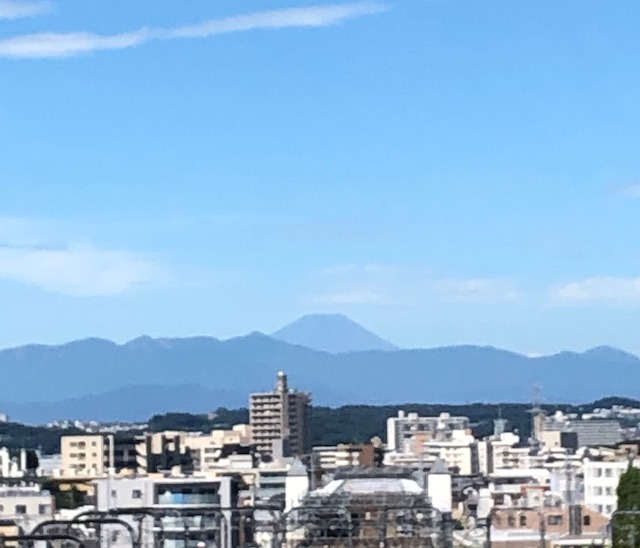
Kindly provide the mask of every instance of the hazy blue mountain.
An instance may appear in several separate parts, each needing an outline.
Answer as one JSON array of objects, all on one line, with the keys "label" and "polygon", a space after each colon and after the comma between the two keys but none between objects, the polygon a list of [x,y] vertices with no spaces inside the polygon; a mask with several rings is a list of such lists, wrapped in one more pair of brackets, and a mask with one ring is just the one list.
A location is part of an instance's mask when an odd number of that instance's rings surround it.
[{"label": "hazy blue mountain", "polygon": [[[640,398],[640,359],[622,351],[601,348],[581,353],[569,352],[534,358],[490,347],[460,346],[429,349],[354,352],[338,354],[317,351],[280,341],[258,333],[223,341],[208,337],[172,339],[139,338],[122,345],[99,339],[81,340],[58,346],[32,345],[0,351],[0,410],[25,421],[79,417],[143,419],[154,412],[178,410],[207,412],[221,406],[233,407],[246,406],[249,392],[272,388],[277,370],[287,371],[293,388],[311,391],[317,404],[334,406],[349,403],[387,404],[403,402],[429,403],[524,402],[531,400],[534,383],[541,384],[544,401],[570,403],[591,401],[608,396]],[[103,394],[96,397],[84,397],[89,394]]]},{"label": "hazy blue mountain", "polygon": [[334,353],[359,352],[363,351],[378,350],[382,351],[397,350],[397,347],[364,328],[344,315],[338,314],[312,314],[306,315],[272,334],[273,338],[292,344],[306,347],[315,350]]},{"label": "hazy blue mountain", "polygon": [[157,413],[177,412],[204,413],[212,411],[219,407],[236,406],[244,398],[244,394],[231,391],[213,390],[196,384],[171,386],[151,385],[139,385],[127,386],[101,393],[51,402],[12,403],[8,402],[0,403],[0,408],[14,420],[30,424],[41,424],[57,419],[67,419],[109,421],[143,421]]}]

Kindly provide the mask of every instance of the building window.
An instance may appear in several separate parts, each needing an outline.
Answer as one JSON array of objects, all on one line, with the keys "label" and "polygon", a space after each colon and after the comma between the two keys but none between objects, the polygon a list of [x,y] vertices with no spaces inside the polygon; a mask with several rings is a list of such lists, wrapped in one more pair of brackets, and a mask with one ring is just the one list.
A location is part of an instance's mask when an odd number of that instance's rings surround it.
[{"label": "building window", "polygon": [[593,473],[594,477],[598,478],[601,477],[602,477],[602,468],[598,467],[599,468],[594,468]]},{"label": "building window", "polygon": [[549,515],[547,521],[548,525],[553,526],[559,526],[563,524],[563,516],[561,515]]},{"label": "building window", "polygon": [[613,476],[613,470],[610,468],[606,468],[604,473],[605,477],[609,478]]},{"label": "building window", "polygon": [[613,506],[611,505],[606,505],[606,506],[605,510],[606,514],[611,514],[613,511]]},{"label": "building window", "polygon": [[142,497],[142,491],[137,489],[132,491],[132,498],[137,499],[141,499]]},{"label": "building window", "polygon": [[601,496],[603,492],[603,491],[602,487],[594,487],[594,495],[597,496]]},{"label": "building window", "polygon": [[605,490],[605,495],[608,496],[612,496],[613,494],[613,488],[611,487],[606,487]]},{"label": "building window", "polygon": [[51,512],[51,506],[47,504],[40,504],[38,508],[38,511],[39,515],[49,515]]},{"label": "building window", "polygon": [[4,513],[4,506],[2,505],[0,505],[0,514],[3,513]]},{"label": "building window", "polygon": [[116,499],[117,497],[117,490],[113,489],[115,490],[111,490],[111,497],[112,499]]},{"label": "building window", "polygon": [[583,516],[583,526],[587,527],[591,526],[591,516],[587,515],[585,516]]},{"label": "building window", "polygon": [[515,527],[516,522],[515,517],[514,515],[510,514],[508,517],[507,523],[509,528]]},{"label": "building window", "polygon": [[523,514],[522,513],[519,517],[519,526],[522,527],[526,527],[527,525],[527,516]]},{"label": "building window", "polygon": [[25,515],[27,514],[27,510],[26,505],[16,505],[15,510],[15,514],[18,515]]}]

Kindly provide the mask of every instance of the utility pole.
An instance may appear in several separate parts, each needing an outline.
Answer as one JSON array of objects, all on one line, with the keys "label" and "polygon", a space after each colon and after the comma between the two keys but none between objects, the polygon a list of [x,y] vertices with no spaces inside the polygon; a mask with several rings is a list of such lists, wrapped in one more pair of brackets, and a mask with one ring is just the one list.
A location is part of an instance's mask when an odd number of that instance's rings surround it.
[{"label": "utility pole", "polygon": [[538,510],[539,521],[540,537],[540,548],[546,548],[546,527],[545,516],[544,512]]}]

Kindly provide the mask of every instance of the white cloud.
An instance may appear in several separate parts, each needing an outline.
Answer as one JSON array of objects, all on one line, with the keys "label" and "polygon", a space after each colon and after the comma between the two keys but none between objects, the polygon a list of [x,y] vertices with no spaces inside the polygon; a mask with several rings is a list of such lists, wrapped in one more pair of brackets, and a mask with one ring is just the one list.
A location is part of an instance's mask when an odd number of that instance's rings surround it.
[{"label": "white cloud", "polygon": [[197,24],[171,28],[143,28],[135,31],[110,35],[103,35],[85,32],[59,33],[41,33],[18,36],[0,41],[0,56],[8,58],[57,58],[74,56],[94,51],[124,49],[137,46],[153,40],[167,40],[185,38],[203,38],[223,34],[256,30],[331,26],[354,18],[386,11],[386,6],[377,2],[361,2],[357,3],[314,6],[252,13],[221,19],[207,21]]},{"label": "white cloud", "polygon": [[79,297],[112,296],[125,292],[139,285],[161,283],[168,277],[163,268],[151,261],[137,254],[119,250],[105,250],[86,245],[74,245],[59,241],[52,235],[54,225],[27,219],[0,217],[0,279],[15,281],[37,287],[46,291]]},{"label": "white cloud", "polygon": [[0,19],[15,19],[35,16],[49,11],[51,7],[51,3],[46,1],[40,2],[31,2],[15,0],[0,0]]},{"label": "white cloud", "polygon": [[110,251],[72,247],[65,249],[10,248],[0,248],[0,278],[21,282],[51,292],[80,297],[100,297],[117,295],[140,285],[156,282],[163,275],[161,270],[157,265],[134,254],[118,251]]},{"label": "white cloud", "polygon": [[580,281],[571,282],[552,291],[552,296],[554,300],[566,303],[590,303],[594,302],[620,304],[627,304],[631,303],[636,304],[640,301],[640,278],[595,277]]}]

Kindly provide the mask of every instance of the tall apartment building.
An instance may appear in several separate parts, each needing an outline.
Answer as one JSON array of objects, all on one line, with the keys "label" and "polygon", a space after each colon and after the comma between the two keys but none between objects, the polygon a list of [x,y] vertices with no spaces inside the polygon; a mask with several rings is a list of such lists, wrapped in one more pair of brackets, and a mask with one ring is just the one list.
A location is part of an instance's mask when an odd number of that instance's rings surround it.
[{"label": "tall apartment building", "polygon": [[311,398],[309,393],[300,392],[289,389],[287,377],[283,372],[278,372],[276,390],[269,392],[255,393],[250,396],[250,422],[256,451],[263,456],[271,456],[280,454],[284,456],[297,456],[305,454],[309,450],[308,417]]}]

